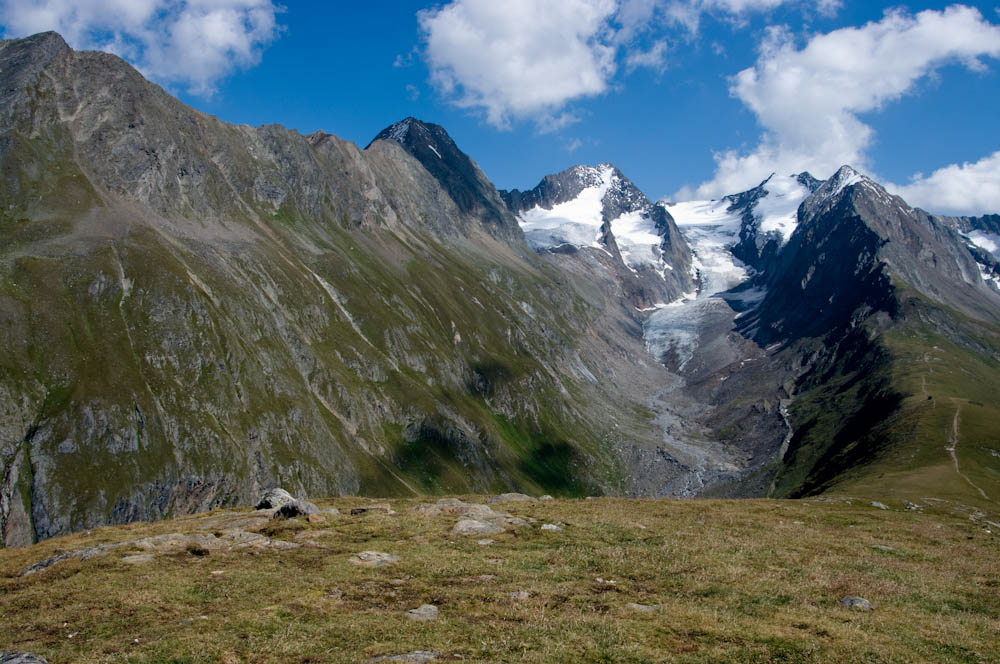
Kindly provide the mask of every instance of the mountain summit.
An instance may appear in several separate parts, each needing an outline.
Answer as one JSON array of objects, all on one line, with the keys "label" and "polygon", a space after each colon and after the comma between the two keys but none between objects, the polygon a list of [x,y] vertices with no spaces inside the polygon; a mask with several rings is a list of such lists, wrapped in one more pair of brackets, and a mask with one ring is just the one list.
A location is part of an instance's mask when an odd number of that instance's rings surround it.
[{"label": "mountain summit", "polygon": [[443,127],[409,117],[386,128],[377,135],[365,150],[377,141],[394,141],[420,162],[428,172],[434,176],[463,213],[471,218],[479,220],[491,234],[510,240],[521,236],[517,224],[499,196],[495,187],[471,158],[459,149]]}]

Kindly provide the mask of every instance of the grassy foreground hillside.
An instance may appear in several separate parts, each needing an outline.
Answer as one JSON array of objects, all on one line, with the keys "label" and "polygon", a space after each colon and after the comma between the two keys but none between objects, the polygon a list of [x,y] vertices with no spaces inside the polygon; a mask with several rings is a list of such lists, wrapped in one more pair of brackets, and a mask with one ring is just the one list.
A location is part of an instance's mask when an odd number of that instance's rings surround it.
[{"label": "grassy foreground hillside", "polygon": [[[840,497],[791,501],[558,500],[472,505],[454,501],[418,506],[417,501],[392,501],[391,512],[350,513],[373,503],[362,499],[319,501],[320,508],[338,508],[315,519],[272,519],[265,512],[223,510],[154,523],[105,528],[0,552],[0,650],[33,652],[53,662],[363,662],[409,654],[391,661],[556,662],[1000,662],[1000,534],[996,516],[941,499],[924,499],[915,507],[889,501],[885,509],[865,500]],[[364,551],[387,552],[399,560],[377,568],[352,564],[352,556]],[[452,528],[471,516],[503,533],[459,535]],[[853,594],[871,601],[875,610],[863,612],[842,607],[838,601]],[[420,621],[407,614],[424,604],[438,608],[436,620]],[[67,552],[79,552],[28,575],[22,571],[48,558]]]}]

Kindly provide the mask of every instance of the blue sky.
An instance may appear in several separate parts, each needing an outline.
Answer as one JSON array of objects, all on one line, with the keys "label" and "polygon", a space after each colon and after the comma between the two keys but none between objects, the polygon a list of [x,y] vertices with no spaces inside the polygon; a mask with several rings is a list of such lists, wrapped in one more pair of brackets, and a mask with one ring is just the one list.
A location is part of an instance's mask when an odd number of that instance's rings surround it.
[{"label": "blue sky", "polygon": [[362,3],[253,0],[0,0],[0,18],[7,38],[56,28],[75,46],[116,51],[190,105],[234,123],[278,123],[306,133],[322,129],[363,146],[385,126],[408,115],[442,124],[500,188],[532,188],[543,175],[580,163],[614,162],[652,198],[713,197],[751,187],[773,170],[793,172],[807,169],[824,178],[845,161],[891,184],[910,201],[934,211],[976,214],[1000,210],[1000,2],[898,4],[825,0],[475,0]]}]

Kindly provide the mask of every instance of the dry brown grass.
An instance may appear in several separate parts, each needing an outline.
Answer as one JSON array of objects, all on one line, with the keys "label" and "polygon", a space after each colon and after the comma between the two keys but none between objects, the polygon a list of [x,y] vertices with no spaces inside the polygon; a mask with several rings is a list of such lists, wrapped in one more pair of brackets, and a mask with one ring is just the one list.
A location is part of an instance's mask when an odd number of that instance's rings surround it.
[{"label": "dry brown grass", "polygon": [[[430,649],[454,660],[484,662],[1000,662],[1000,541],[946,503],[917,512],[877,510],[864,501],[670,501],[599,499],[504,505],[513,514],[538,519],[535,525],[498,535],[490,546],[449,534],[456,516],[420,517],[408,511],[414,502],[394,501],[395,515],[340,516],[321,524],[269,524],[267,535],[284,539],[311,537],[322,547],[263,553],[159,554],[153,563],[135,566],[122,562],[123,551],[85,562],[67,561],[25,578],[17,572],[57,551],[169,532],[213,532],[247,511],[218,512],[165,522],[102,529],[42,543],[28,549],[0,551],[0,648],[44,654],[52,662],[362,662],[379,655]],[[368,570],[348,563],[348,556],[363,550],[385,551],[401,557],[396,565]],[[426,624],[408,620],[405,611],[426,603],[439,606],[440,619]],[[851,612],[837,604],[847,594],[864,596],[877,606],[872,613]],[[363,499],[320,501],[346,512]],[[657,612],[643,614],[627,607],[628,602],[660,605]],[[540,532],[537,526],[550,521],[567,524],[562,532]],[[528,600],[511,600],[510,592],[528,590]],[[871,548],[877,544],[894,547],[889,553]]]}]

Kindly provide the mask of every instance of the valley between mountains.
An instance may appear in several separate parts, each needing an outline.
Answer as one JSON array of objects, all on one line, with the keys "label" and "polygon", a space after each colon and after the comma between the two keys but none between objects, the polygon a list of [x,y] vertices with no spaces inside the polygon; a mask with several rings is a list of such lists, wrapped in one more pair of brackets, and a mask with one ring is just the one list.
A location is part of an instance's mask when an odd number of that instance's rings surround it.
[{"label": "valley between mountains", "polygon": [[918,210],[846,164],[829,178],[777,172],[757,187],[714,201],[651,201],[611,164],[572,167],[525,190],[499,191],[441,127],[409,117],[387,128],[362,149],[330,134],[228,124],[183,105],[114,55],[71,50],[55,32],[0,42],[0,329],[0,530],[5,547],[20,546],[105,525],[149,521],[254,503],[265,490],[278,485],[299,496],[411,496],[519,492],[567,497],[794,497],[853,494],[877,501],[946,501],[988,520],[1000,496],[1000,217],[950,218]]}]

